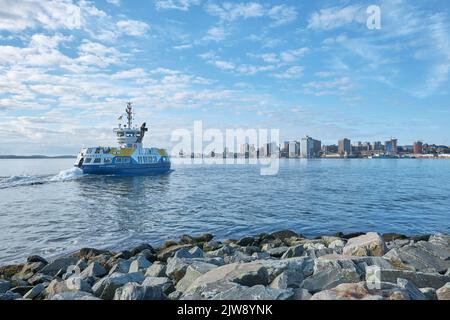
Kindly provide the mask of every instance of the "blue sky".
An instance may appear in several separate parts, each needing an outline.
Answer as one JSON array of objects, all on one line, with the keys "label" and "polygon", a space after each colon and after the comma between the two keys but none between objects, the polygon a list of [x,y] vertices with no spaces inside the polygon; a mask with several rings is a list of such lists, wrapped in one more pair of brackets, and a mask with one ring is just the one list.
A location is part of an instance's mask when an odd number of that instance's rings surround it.
[{"label": "blue sky", "polygon": [[[281,140],[298,139],[307,134],[331,144],[343,137],[364,141],[383,141],[393,136],[398,138],[400,144],[409,144],[418,139],[429,142],[450,145],[449,73],[450,69],[450,7],[447,1],[244,1],[174,0],[24,1],[0,0],[0,154],[61,154],[77,152],[82,145],[110,145],[115,143],[111,130],[128,100],[134,101],[138,122],[147,121],[150,125],[151,135],[145,143],[169,148],[171,131],[180,128],[192,129],[194,120],[202,120],[205,128],[279,128]],[[366,9],[371,4],[381,8],[381,29],[368,30]]]}]

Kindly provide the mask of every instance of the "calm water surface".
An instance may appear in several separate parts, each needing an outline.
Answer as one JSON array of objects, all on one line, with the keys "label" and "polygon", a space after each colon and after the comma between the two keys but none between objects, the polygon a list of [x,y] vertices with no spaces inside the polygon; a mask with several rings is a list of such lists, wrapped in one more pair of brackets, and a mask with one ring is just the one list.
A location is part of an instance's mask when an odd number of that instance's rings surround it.
[{"label": "calm water surface", "polygon": [[176,165],[170,174],[158,176],[128,177],[108,176],[82,176],[72,168],[73,159],[43,160],[0,160],[0,264],[23,261],[30,254],[53,256],[88,246],[116,249],[125,248],[144,241],[157,244],[166,239],[175,239],[184,233],[196,234],[210,232],[222,239],[288,228],[309,236],[343,232],[361,231],[396,232],[410,234],[450,232],[450,161],[433,159],[362,159],[340,160],[327,159],[311,160],[281,160],[279,174],[275,176],[261,176],[258,166],[244,165]]}]

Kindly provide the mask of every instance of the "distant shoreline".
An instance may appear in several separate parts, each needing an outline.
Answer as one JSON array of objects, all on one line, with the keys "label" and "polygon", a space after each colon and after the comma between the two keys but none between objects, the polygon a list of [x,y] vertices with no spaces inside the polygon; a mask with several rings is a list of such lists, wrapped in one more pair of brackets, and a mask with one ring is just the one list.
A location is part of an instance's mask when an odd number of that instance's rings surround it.
[{"label": "distant shoreline", "polygon": [[73,155],[65,155],[55,156],[35,155],[28,156],[14,155],[0,155],[0,159],[74,159],[77,157]]}]

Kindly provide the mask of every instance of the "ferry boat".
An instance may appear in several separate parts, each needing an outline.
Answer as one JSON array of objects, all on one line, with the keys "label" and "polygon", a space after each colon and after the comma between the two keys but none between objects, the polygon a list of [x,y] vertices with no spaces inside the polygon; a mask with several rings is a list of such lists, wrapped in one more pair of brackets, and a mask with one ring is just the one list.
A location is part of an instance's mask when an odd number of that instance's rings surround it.
[{"label": "ferry boat", "polygon": [[[133,114],[131,101],[126,106],[127,124],[118,124],[118,127],[113,130],[117,137],[118,147],[96,147],[82,148],[74,165],[80,169],[86,174],[98,174],[135,175],[143,175],[159,173],[165,173],[170,171],[171,162],[166,150],[153,147],[149,148],[144,148],[142,143],[145,134],[148,130],[145,122],[139,127],[133,126]],[[122,120],[123,116],[119,116],[118,120]]]}]

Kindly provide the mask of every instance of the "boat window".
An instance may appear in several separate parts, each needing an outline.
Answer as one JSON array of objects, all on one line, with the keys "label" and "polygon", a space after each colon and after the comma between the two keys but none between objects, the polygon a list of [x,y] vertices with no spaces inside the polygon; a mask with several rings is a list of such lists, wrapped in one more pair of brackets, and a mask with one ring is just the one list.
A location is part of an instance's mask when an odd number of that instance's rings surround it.
[{"label": "boat window", "polygon": [[131,158],[129,157],[123,157],[122,160],[123,163],[130,163],[131,162]]},{"label": "boat window", "polygon": [[122,158],[120,157],[116,157],[115,160],[116,163],[122,163]]},{"label": "boat window", "polygon": [[117,132],[117,136],[119,137],[123,137],[124,136],[124,132]]},{"label": "boat window", "polygon": [[89,154],[93,152],[93,148],[88,148],[87,150],[87,154],[88,152]]},{"label": "boat window", "polygon": [[84,161],[84,163],[90,163],[92,159],[90,158],[86,158]]},{"label": "boat window", "polygon": [[104,163],[107,164],[111,163],[112,161],[112,159],[110,158],[104,158]]},{"label": "boat window", "polygon": [[93,163],[101,163],[101,158],[95,158]]}]

